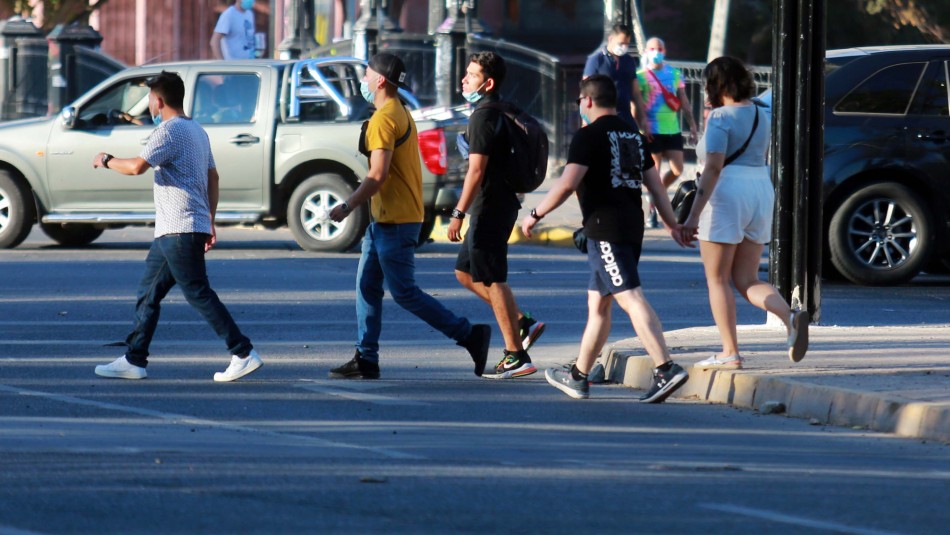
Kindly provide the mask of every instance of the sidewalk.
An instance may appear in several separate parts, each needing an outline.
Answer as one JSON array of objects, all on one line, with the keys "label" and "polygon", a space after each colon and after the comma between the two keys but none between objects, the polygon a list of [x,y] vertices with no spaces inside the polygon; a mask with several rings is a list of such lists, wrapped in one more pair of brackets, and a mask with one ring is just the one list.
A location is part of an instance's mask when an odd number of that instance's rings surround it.
[{"label": "sidewalk", "polygon": [[[664,333],[674,359],[690,372],[690,380],[673,396],[729,404],[736,407],[759,410],[769,402],[783,403],[787,416],[810,419],[819,424],[831,424],[897,434],[901,436],[950,442],[950,326],[904,327],[832,327],[812,326],[810,330],[810,350],[803,361],[793,364],[787,357],[784,343],[785,328],[763,326],[739,326],[739,337],[746,363],[744,370],[703,371],[690,366],[720,350],[720,341],[716,327],[691,328]],[[646,356],[637,338],[617,342],[605,360],[607,379],[639,389],[646,389],[652,376],[653,361]]]}]

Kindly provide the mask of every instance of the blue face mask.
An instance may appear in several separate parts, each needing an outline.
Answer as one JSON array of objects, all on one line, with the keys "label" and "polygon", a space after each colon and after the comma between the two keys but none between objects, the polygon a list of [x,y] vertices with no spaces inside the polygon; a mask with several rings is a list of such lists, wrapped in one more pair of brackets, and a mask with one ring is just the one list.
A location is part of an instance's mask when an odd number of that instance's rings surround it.
[{"label": "blue face mask", "polygon": [[652,56],[651,61],[654,64],[659,64],[663,62],[665,57],[663,52],[657,52]]},{"label": "blue face mask", "polygon": [[579,112],[580,117],[584,126],[588,126],[590,124],[590,120],[589,119],[583,112]]},{"label": "blue face mask", "polygon": [[154,124],[154,125],[158,125],[162,122],[162,118],[160,114],[159,115],[155,115],[151,117]]},{"label": "blue face mask", "polygon": [[360,85],[360,90],[363,97],[368,103],[373,104],[374,100],[375,92],[369,89],[369,85],[367,81],[363,80]]},{"label": "blue face mask", "polygon": [[478,92],[484,87],[485,83],[483,83],[473,92],[468,93],[464,92],[462,94],[463,98],[470,103],[474,104],[478,102],[484,95]]},{"label": "blue face mask", "polygon": [[250,10],[252,9],[254,4],[254,0],[242,0],[241,7],[242,5],[242,9],[246,10]]}]

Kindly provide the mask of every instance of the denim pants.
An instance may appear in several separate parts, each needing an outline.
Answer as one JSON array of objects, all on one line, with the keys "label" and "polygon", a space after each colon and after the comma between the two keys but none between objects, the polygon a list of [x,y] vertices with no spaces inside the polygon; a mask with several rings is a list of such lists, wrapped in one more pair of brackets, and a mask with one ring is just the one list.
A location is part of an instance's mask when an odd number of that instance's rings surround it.
[{"label": "denim pants", "polygon": [[421,223],[385,224],[370,222],[363,239],[361,255],[357,276],[357,298],[356,307],[358,327],[358,340],[356,347],[362,358],[368,361],[378,362],[379,338],[381,330],[383,290],[384,279],[392,297],[396,303],[448,337],[458,341],[466,339],[471,332],[471,325],[467,319],[458,317],[434,298],[420,289],[416,284],[414,276],[414,255],[421,226]]},{"label": "denim pants", "polygon": [[177,282],[187,301],[211,326],[219,337],[225,341],[231,355],[245,356],[253,348],[249,339],[243,335],[226,308],[210,286],[206,272],[204,246],[208,235],[201,233],[184,233],[161,236],[153,241],[146,259],[146,269],[138,288],[134,328],[127,338],[126,343],[128,348],[126,358],[132,364],[143,367],[147,365],[148,350],[159,320],[162,300]]}]

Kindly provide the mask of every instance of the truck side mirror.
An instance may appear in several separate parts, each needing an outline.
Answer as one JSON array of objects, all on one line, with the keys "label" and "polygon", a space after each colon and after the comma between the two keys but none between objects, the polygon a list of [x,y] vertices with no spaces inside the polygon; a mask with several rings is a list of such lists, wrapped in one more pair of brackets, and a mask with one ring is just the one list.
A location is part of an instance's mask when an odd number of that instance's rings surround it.
[{"label": "truck side mirror", "polygon": [[62,123],[66,129],[73,129],[75,126],[77,115],[75,107],[71,106],[67,106],[62,109],[61,116]]}]

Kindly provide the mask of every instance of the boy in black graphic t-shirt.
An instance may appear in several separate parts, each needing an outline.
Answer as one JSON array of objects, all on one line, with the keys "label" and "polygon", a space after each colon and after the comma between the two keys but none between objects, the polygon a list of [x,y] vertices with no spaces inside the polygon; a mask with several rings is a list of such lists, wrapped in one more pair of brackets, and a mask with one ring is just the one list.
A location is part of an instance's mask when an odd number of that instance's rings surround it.
[{"label": "boy in black graphic t-shirt", "polygon": [[640,402],[660,403],[688,380],[688,373],[670,360],[659,319],[643,294],[637,270],[644,232],[641,193],[644,184],[656,200],[658,211],[672,236],[681,246],[685,246],[666,193],[651,157],[639,133],[616,115],[616,90],[610,78],[597,74],[581,81],[579,103],[581,118],[587,125],[576,133],[569,150],[568,163],[559,180],[535,209],[523,219],[522,230],[528,238],[539,220],[559,206],[576,191],[580,202],[585,232],[588,238],[587,251],[591,274],[588,290],[589,315],[577,362],[570,369],[552,368],[544,372],[548,382],[572,397],[580,399],[589,397],[587,375],[609,336],[612,301],[616,300],[629,316],[636,332],[656,365],[652,386]]}]

